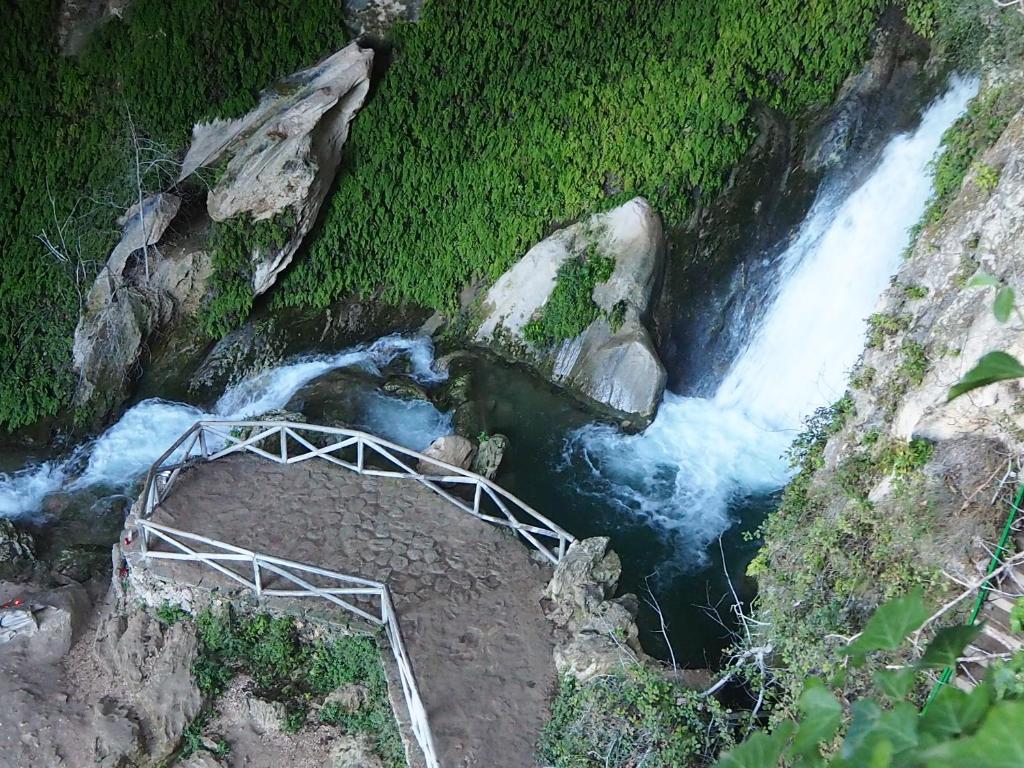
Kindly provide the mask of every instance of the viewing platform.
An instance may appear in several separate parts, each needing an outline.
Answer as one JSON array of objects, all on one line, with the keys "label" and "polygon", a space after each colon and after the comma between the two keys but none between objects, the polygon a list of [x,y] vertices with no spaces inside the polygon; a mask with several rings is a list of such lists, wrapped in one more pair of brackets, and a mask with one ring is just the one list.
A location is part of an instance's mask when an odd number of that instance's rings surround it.
[{"label": "viewing platform", "polygon": [[407,712],[397,712],[404,730],[412,729],[412,764],[451,766],[482,765],[516,768],[533,764],[537,740],[556,686],[553,627],[542,611],[543,590],[573,537],[488,480],[360,432],[282,422],[197,423],[153,466],[128,528],[135,533],[125,549],[129,564],[161,579],[231,595],[240,590],[285,609],[325,611],[364,628],[383,626],[385,657],[390,649],[393,699],[405,701]]}]

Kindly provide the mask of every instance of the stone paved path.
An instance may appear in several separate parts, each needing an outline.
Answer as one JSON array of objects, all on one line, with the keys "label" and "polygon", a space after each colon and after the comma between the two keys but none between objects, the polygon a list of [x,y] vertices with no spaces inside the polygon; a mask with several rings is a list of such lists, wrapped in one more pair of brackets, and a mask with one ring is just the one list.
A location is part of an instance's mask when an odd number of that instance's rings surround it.
[{"label": "stone paved path", "polygon": [[389,584],[444,768],[521,768],[535,764],[535,746],[556,682],[552,659],[552,628],[541,612],[540,601],[551,570],[537,563],[526,546],[505,531],[472,518],[415,481],[362,476],[317,460],[284,467],[253,456],[231,456],[187,472],[152,519],[156,521],[261,552],[383,582]]}]

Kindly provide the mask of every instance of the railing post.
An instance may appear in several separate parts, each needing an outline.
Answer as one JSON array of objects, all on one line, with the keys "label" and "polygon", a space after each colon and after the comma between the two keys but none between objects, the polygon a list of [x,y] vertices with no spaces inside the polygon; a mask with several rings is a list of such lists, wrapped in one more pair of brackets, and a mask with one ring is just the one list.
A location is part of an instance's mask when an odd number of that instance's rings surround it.
[{"label": "railing post", "polygon": [[473,509],[475,515],[480,515],[480,505],[482,493],[482,486],[479,480],[475,484],[474,502]]},{"label": "railing post", "polygon": [[148,556],[148,529],[142,524],[138,525],[139,539],[139,547],[141,555],[145,558]]},{"label": "railing post", "polygon": [[199,443],[200,441],[201,454],[205,460],[209,460],[209,450],[207,442],[205,426],[201,424],[200,425]]},{"label": "railing post", "polygon": [[252,560],[255,591],[257,599],[261,598],[262,594],[261,573],[257,556],[254,553]]},{"label": "railing post", "polygon": [[280,427],[280,448],[282,463],[287,463],[287,439],[286,430],[284,427]]},{"label": "railing post", "polygon": [[364,444],[362,438],[357,438],[357,473],[362,474],[364,470]]}]

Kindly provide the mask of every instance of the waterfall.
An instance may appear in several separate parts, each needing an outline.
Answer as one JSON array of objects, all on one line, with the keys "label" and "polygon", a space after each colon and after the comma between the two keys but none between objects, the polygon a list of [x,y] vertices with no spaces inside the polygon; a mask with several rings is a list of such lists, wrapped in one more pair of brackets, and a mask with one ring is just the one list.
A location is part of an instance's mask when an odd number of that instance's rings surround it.
[{"label": "waterfall", "polygon": [[[0,476],[0,516],[36,515],[45,496],[59,490],[77,491],[92,488],[126,490],[183,433],[199,419],[241,420],[284,407],[302,386],[335,369],[358,369],[379,377],[384,368],[401,356],[408,360],[410,377],[423,384],[435,383],[445,377],[433,369],[433,347],[428,338],[392,335],[330,355],[305,356],[243,380],[227,388],[209,412],[192,405],[153,398],[142,401],[126,411],[119,420],[93,441],[79,447],[63,460],[50,461]],[[410,402],[377,394],[368,398],[360,426],[419,451],[435,438],[450,431],[450,417],[440,413],[425,401]]]},{"label": "waterfall", "polygon": [[783,456],[809,414],[843,396],[849,372],[863,349],[866,320],[901,261],[913,225],[921,219],[932,190],[930,165],[944,134],[977,91],[977,80],[954,77],[947,92],[927,107],[916,130],[890,139],[874,168],[858,187],[841,198],[825,190],[819,194],[795,238],[782,253],[777,267],[776,294],[712,399],[666,394],[654,422],[641,434],[627,436],[609,425],[589,425],[572,434],[566,444],[566,462],[589,470],[581,491],[610,496],[621,508],[679,533],[693,560],[700,562],[706,546],[730,525],[730,505],[742,498],[780,489],[792,471]]}]

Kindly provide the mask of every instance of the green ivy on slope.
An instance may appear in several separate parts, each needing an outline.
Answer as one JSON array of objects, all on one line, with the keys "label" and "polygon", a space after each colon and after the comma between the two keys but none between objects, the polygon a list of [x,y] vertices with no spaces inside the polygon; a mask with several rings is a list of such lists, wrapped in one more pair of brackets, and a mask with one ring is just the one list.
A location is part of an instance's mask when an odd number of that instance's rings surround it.
[{"label": "green ivy on slope", "polygon": [[[57,51],[56,32],[60,3],[55,0],[11,0],[5,6],[0,45],[0,203],[0,428],[14,429],[55,413],[67,404],[75,381],[70,370],[70,347],[80,299],[117,238],[115,220],[134,197],[128,116],[141,139],[179,150],[186,146],[192,124],[199,120],[242,113],[253,105],[259,91],[277,78],[308,64],[346,43],[340,0],[134,0],[124,22],[112,21],[96,32],[78,59],[62,58]],[[59,242],[57,222],[64,223],[67,263],[51,255],[36,237],[42,233]],[[153,188],[162,180],[146,179]]]},{"label": "green ivy on slope", "polygon": [[321,230],[308,255],[285,279],[278,300],[284,304],[323,306],[348,293],[385,288],[386,298],[411,300],[434,308],[452,308],[459,288],[473,277],[495,278],[553,225],[642,193],[673,223],[683,220],[696,192],[713,192],[754,140],[751,104],[759,101],[793,115],[827,101],[846,74],[860,64],[881,0],[771,0],[757,4],[732,0],[638,0],[628,3],[527,0],[440,0],[426,3],[421,21],[394,30],[395,60],[372,99],[354,123],[337,189],[328,204]]}]

